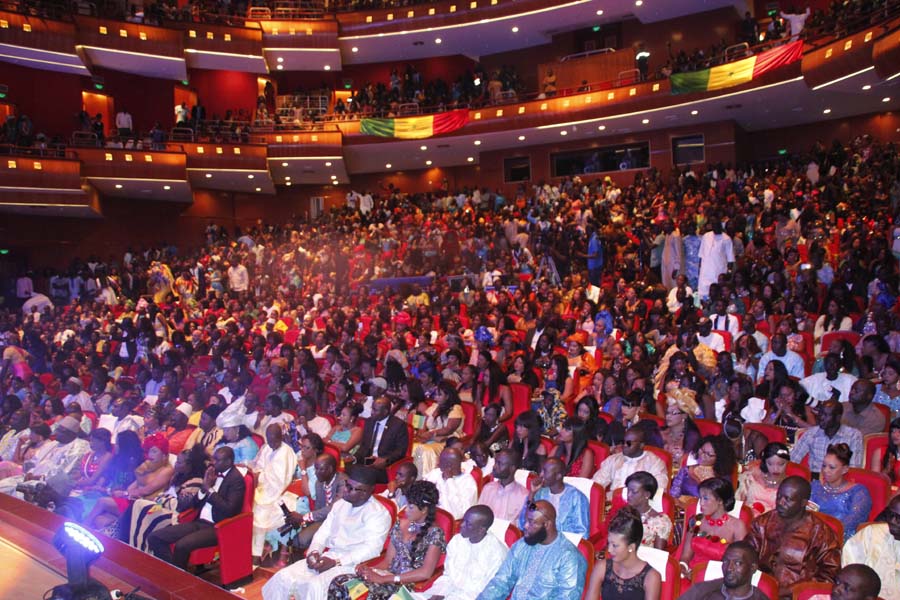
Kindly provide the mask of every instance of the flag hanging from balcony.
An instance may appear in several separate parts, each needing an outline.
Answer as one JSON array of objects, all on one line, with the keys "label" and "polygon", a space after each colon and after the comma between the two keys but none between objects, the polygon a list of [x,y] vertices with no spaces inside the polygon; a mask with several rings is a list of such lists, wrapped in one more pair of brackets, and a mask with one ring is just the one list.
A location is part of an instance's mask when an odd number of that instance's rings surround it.
[{"label": "flag hanging from balcony", "polygon": [[803,42],[799,40],[794,42],[774,48],[750,57],[694,72],[672,74],[670,78],[671,90],[673,94],[681,94],[717,90],[742,84],[758,78],[764,74],[777,68],[794,62],[802,57],[802,50]]},{"label": "flag hanging from balcony", "polygon": [[362,118],[360,128],[360,134],[405,139],[421,139],[444,133],[448,133],[460,129],[468,122],[468,109],[460,109],[447,112],[426,116],[391,118]]}]

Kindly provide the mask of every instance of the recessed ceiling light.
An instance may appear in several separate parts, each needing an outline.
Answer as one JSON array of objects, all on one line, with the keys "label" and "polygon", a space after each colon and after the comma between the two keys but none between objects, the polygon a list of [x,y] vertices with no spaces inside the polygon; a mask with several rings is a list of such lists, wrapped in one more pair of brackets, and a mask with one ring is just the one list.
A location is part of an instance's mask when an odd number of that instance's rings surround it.
[{"label": "recessed ceiling light", "polygon": [[355,47],[355,46],[351,48],[351,50],[353,53],[357,53],[358,51],[358,47]]},{"label": "recessed ceiling light", "polygon": [[283,70],[283,65],[279,64],[276,67],[277,70]]},{"label": "recessed ceiling light", "polygon": [[518,137],[518,141],[523,141],[525,140],[525,136],[523,135],[519,135]]},{"label": "recessed ceiling light", "polygon": [[123,187],[123,185],[121,184],[116,184],[115,187],[117,189],[122,189]]},{"label": "recessed ceiling light", "polygon": [[693,115],[697,115],[699,111],[695,109],[696,110],[692,110],[690,114]]},{"label": "recessed ceiling light", "polygon": [[249,174],[247,177],[247,178],[252,180],[253,178],[254,180],[254,176],[253,174]]},{"label": "recessed ceiling light", "polygon": [[436,44],[440,44],[442,43],[442,39],[440,38],[436,38],[435,41]]},{"label": "recessed ceiling light", "polygon": [[831,113],[831,109],[829,108],[827,108],[823,110],[823,114],[827,114],[826,115]]},{"label": "recessed ceiling light", "polygon": [[635,6],[639,7],[642,6],[643,2],[643,0],[636,0],[635,2]]},{"label": "recessed ceiling light", "polygon": [[332,165],[333,164],[329,161],[327,162],[326,162],[323,164],[327,167],[331,167]]},{"label": "recessed ceiling light", "polygon": [[562,130],[559,132],[561,136],[566,136],[568,132],[566,130]]},{"label": "recessed ceiling light", "polygon": [[287,182],[286,180],[285,185],[289,187],[292,185],[292,182],[288,181]]},{"label": "recessed ceiling light", "polygon": [[290,181],[291,179],[291,177],[290,176],[286,176],[285,179],[286,181]]},{"label": "recessed ceiling light", "polygon": [[421,151],[425,151],[427,150],[427,146],[426,145],[423,145],[419,147]]},{"label": "recessed ceiling light", "polygon": [[167,185],[166,185],[162,188],[167,191],[170,190],[171,190],[171,186]]},{"label": "recessed ceiling light", "polygon": [[467,157],[467,162],[474,162],[474,157]]},{"label": "recessed ceiling light", "polygon": [[600,9],[596,11],[596,15],[598,16],[602,16],[604,12],[603,9]]},{"label": "recessed ceiling light", "polygon": [[519,30],[520,29],[516,26],[513,26],[511,30],[512,30],[513,33],[517,33]]},{"label": "recessed ceiling light", "polygon": [[333,180],[332,183],[332,184],[336,186],[340,183],[336,180]]},{"label": "recessed ceiling light", "polygon": [[208,178],[212,178],[212,174],[208,173],[204,175],[206,176],[204,177]]},{"label": "recessed ceiling light", "polygon": [[333,180],[337,180],[337,176],[333,174],[329,177]]},{"label": "recessed ceiling light", "polygon": [[884,97],[882,100],[882,102],[890,102],[891,98],[889,97]]},{"label": "recessed ceiling light", "polygon": [[325,71],[330,71],[331,69],[330,65],[325,65],[324,68]]},{"label": "recessed ceiling light", "polygon": [[426,160],[426,163],[424,163],[428,166],[431,166],[432,165],[432,161],[430,160]]},{"label": "recessed ceiling light", "polygon": [[282,167],[288,167],[289,163],[287,162],[282,162]]},{"label": "recessed ceiling light", "polygon": [[481,145],[482,142],[480,140],[476,140],[472,143],[477,146]]},{"label": "recessed ceiling light", "polygon": [[282,57],[278,57],[277,60],[278,63],[282,63],[284,62],[284,58]]},{"label": "recessed ceiling light", "polygon": [[257,192],[261,192],[261,187],[256,187],[255,190]]},{"label": "recessed ceiling light", "polygon": [[598,128],[599,131],[604,131],[606,128],[606,126],[604,125],[599,125]]},{"label": "recessed ceiling light", "polygon": [[862,86],[862,90],[866,91],[870,90],[872,86],[869,84],[865,84],[867,85]]},{"label": "recessed ceiling light", "polygon": [[645,119],[642,120],[642,124],[649,124],[650,120],[645,118]]},{"label": "recessed ceiling light", "polygon": [[385,166],[386,169],[390,169],[392,168],[392,164],[390,163],[386,163]]}]

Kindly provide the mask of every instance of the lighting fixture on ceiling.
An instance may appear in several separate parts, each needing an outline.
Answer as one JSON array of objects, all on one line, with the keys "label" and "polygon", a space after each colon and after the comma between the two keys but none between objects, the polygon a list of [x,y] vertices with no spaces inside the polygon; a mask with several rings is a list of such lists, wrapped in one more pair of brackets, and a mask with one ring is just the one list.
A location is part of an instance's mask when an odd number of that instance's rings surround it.
[{"label": "lighting fixture on ceiling", "polygon": [[568,132],[566,130],[562,130],[559,132],[561,136],[566,136]]},{"label": "lighting fixture on ceiling", "polygon": [[208,173],[206,174],[205,175],[205,176],[207,179],[212,178],[212,174]]},{"label": "lighting fixture on ceiling", "polygon": [[277,60],[277,63],[282,63],[284,62],[284,58],[283,57],[279,57],[275,60]]},{"label": "lighting fixture on ceiling", "polygon": [[526,139],[524,135],[519,135],[518,137],[518,141],[524,141]]},{"label": "lighting fixture on ceiling", "polygon": [[386,163],[385,166],[386,169],[390,169],[392,168],[392,164],[390,163]]},{"label": "lighting fixture on ceiling", "polygon": [[606,128],[606,126],[604,125],[599,125],[598,128],[599,131],[604,131]]},{"label": "lighting fixture on ceiling", "polygon": [[426,160],[426,164],[427,166],[431,166],[432,165],[432,161],[430,160]]},{"label": "lighting fixture on ceiling", "polygon": [[889,97],[884,97],[881,101],[885,103],[890,102],[891,98]]},{"label": "lighting fixture on ceiling", "polygon": [[645,119],[642,120],[642,124],[649,124],[650,120],[645,118]]},{"label": "lighting fixture on ceiling", "polygon": [[516,26],[513,26],[511,30],[512,30],[513,33],[517,33],[519,30],[520,29]]},{"label": "lighting fixture on ceiling", "polygon": [[427,146],[426,145],[423,145],[419,147],[421,151],[425,151],[427,150]]},{"label": "lighting fixture on ceiling", "polygon": [[324,68],[325,71],[330,71],[331,69],[330,65],[325,65]]},{"label": "lighting fixture on ceiling", "polygon": [[123,185],[121,184],[115,184],[115,188],[118,189],[122,189],[123,187]]},{"label": "lighting fixture on ceiling", "polygon": [[167,185],[166,185],[162,188],[166,191],[171,190],[171,186]]},{"label": "lighting fixture on ceiling", "polygon": [[287,162],[282,162],[282,167],[288,167],[289,163]]},{"label": "lighting fixture on ceiling", "polygon": [[333,166],[331,165],[333,164],[329,161],[324,163],[324,166],[329,167]]},{"label": "lighting fixture on ceiling", "polygon": [[261,187],[256,187],[255,190],[257,192],[261,192]]},{"label": "lighting fixture on ceiling", "polygon": [[440,44],[442,43],[442,39],[440,38],[436,38],[435,41],[436,44]]},{"label": "lighting fixture on ceiling", "polygon": [[276,67],[277,70],[283,70],[283,65],[279,64]]},{"label": "lighting fixture on ceiling", "polygon": [[467,162],[474,162],[474,157],[467,157]]},{"label": "lighting fixture on ceiling", "polygon": [[825,114],[826,115],[831,113],[831,109],[829,108],[827,108],[823,110],[823,114]]},{"label": "lighting fixture on ceiling", "polygon": [[353,53],[357,53],[358,51],[358,47],[355,47],[355,46],[351,48],[351,50]]},{"label": "lighting fixture on ceiling", "polygon": [[473,142],[475,146],[480,146],[482,142],[480,140],[476,140]]},{"label": "lighting fixture on ceiling", "polygon": [[246,177],[251,180],[254,179],[254,175],[252,174],[250,174]]},{"label": "lighting fixture on ceiling", "polygon": [[865,84],[867,85],[862,86],[862,90],[866,91],[870,90],[872,86],[869,84]]},{"label": "lighting fixture on ceiling", "polygon": [[695,116],[696,115],[697,115],[699,111],[695,109],[696,110],[692,110],[690,114]]}]

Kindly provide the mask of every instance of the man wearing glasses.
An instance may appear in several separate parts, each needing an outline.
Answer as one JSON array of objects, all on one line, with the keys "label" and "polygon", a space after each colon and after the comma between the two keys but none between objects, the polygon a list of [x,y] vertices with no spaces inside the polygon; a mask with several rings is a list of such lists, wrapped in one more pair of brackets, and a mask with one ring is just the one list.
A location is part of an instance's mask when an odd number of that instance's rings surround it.
[{"label": "man wearing glasses", "polygon": [[357,564],[379,556],[393,520],[390,514],[380,501],[372,496],[377,477],[375,469],[366,466],[352,465],[347,469],[347,477],[341,499],[336,501],[312,540],[306,558],[280,570],[265,584],[262,591],[264,600],[287,600],[291,597],[306,600],[326,600],[328,587],[332,580],[339,575],[354,573]]},{"label": "man wearing glasses", "polygon": [[645,439],[645,430],[639,427],[633,427],[625,432],[621,452],[612,454],[603,461],[593,479],[608,490],[607,495],[610,499],[614,490],[624,486],[627,477],[638,471],[645,471],[654,476],[660,489],[664,490],[668,489],[669,479],[665,463],[656,454],[644,451]]},{"label": "man wearing glasses", "polygon": [[877,522],[862,528],[844,544],[841,561],[844,566],[857,563],[865,564],[873,569],[880,577],[885,599],[900,599],[900,527],[900,494],[890,501],[887,508],[882,514],[885,522]]}]

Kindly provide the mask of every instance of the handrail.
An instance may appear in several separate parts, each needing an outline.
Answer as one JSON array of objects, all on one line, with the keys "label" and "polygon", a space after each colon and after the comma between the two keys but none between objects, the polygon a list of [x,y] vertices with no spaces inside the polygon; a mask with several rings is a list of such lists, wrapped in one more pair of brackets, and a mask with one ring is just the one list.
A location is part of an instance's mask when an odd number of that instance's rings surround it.
[{"label": "handrail", "polygon": [[604,48],[581,52],[567,55],[561,58],[558,62],[566,62],[570,60],[574,60],[598,54],[602,54],[615,53],[616,49],[608,47]]}]

